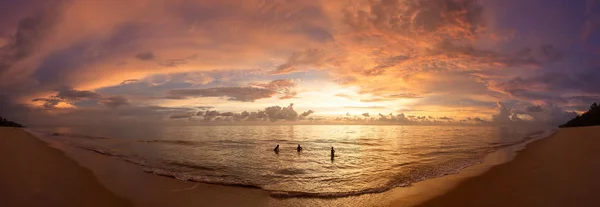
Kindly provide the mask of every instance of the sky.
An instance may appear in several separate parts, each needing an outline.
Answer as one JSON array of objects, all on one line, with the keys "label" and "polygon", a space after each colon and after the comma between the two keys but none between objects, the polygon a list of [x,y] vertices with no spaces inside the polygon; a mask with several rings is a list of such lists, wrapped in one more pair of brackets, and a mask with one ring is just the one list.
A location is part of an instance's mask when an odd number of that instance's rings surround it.
[{"label": "sky", "polygon": [[504,125],[529,123],[560,124],[586,110],[594,102],[600,100],[600,0],[277,0],[87,0],[0,0],[0,115],[33,126],[151,123],[201,124],[207,122],[305,122],[431,124],[471,124]]}]

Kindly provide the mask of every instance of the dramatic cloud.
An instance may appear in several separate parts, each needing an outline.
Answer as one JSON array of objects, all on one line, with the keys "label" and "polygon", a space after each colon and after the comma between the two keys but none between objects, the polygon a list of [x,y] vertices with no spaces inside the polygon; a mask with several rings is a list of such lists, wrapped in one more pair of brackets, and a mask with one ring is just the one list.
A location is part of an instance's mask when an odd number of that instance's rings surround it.
[{"label": "dramatic cloud", "polygon": [[59,2],[54,2],[52,3],[42,3],[45,7],[30,16],[26,16],[19,20],[14,36],[5,43],[0,46],[0,77],[3,83],[9,83],[8,79],[9,75],[15,75],[15,64],[31,56],[42,43],[42,39],[50,34],[50,29],[54,27],[60,17],[60,12],[62,8],[62,4]]},{"label": "dramatic cloud", "polygon": [[200,97],[227,97],[227,100],[246,102],[252,102],[258,99],[270,98],[275,96],[279,96],[279,99],[287,99],[292,98],[297,94],[294,90],[295,84],[290,80],[275,80],[268,83],[259,83],[246,87],[223,87],[199,89],[182,89],[172,90],[168,92],[169,97],[175,99],[179,98]]},{"label": "dramatic cloud", "polygon": [[154,53],[150,52],[141,52],[143,53],[139,53],[135,55],[136,58],[140,60],[151,60],[155,58],[155,57]]},{"label": "dramatic cloud", "polygon": [[577,116],[577,113],[570,111],[566,111],[563,109],[554,105],[540,106],[541,105],[531,106],[527,106],[525,110],[521,110],[509,107],[506,104],[498,102],[498,110],[497,114],[493,115],[492,118],[491,123],[495,124],[504,125],[515,125],[527,123],[544,124],[555,126],[557,126]]},{"label": "dramatic cloud", "polygon": [[306,117],[314,113],[314,111],[310,110],[304,112],[299,116],[303,117]]},{"label": "dramatic cloud", "polygon": [[293,108],[293,104],[291,104],[287,107],[274,106],[265,108],[265,112],[270,120],[288,120],[292,121],[297,119],[298,118],[298,114],[297,113]]},{"label": "dramatic cloud", "polygon": [[543,110],[541,106],[540,105],[537,105],[533,106],[528,106],[526,109],[527,112],[542,112]]},{"label": "dramatic cloud", "polygon": [[322,50],[316,49],[309,49],[307,50],[293,53],[291,57],[287,61],[287,62],[283,64],[276,67],[275,74],[279,74],[288,73],[296,71],[298,66],[306,66],[310,65],[311,66],[322,67],[325,63],[333,61],[333,57],[328,57],[329,55]]},{"label": "dramatic cloud", "polygon": [[69,104],[67,106],[73,107],[82,102],[87,101],[99,102],[109,108],[116,108],[122,106],[128,105],[130,104],[129,100],[125,97],[121,96],[115,96],[105,97],[97,92],[89,91],[81,91],[68,88],[63,88],[58,90],[57,90],[56,94],[51,96],[47,98],[36,98],[31,101],[36,102],[44,102],[43,106],[48,109],[56,107],[61,103]]},{"label": "dramatic cloud", "polygon": [[122,85],[135,82],[140,81],[137,79],[128,79],[123,81],[119,84]]},{"label": "dramatic cloud", "polygon": [[[573,95],[579,95],[596,96],[600,95],[600,89],[597,85],[596,80],[600,78],[600,70],[597,68],[593,68],[586,70],[581,70],[569,73],[563,72],[545,72],[541,74],[528,77],[517,77],[508,81],[494,84],[489,87],[493,90],[503,92],[521,100],[536,101],[539,103],[545,103],[566,104]],[[571,96],[566,96],[566,94],[570,94]]]},{"label": "dramatic cloud", "polygon": [[171,119],[188,119],[194,116],[191,114],[174,114],[168,117]]},{"label": "dramatic cloud", "polygon": [[[309,121],[339,119],[340,123],[354,120],[409,124],[419,123],[508,124],[535,122],[553,124],[587,108],[592,101],[600,101],[600,89],[597,82],[600,77],[599,11],[596,1],[576,0],[566,5],[562,0],[532,1],[506,0],[501,1],[475,0],[323,0],[289,1],[274,0],[220,1],[201,0],[193,1],[137,0],[120,2],[63,0],[57,1],[25,0],[21,1],[1,1],[0,6],[0,95],[4,103],[2,112],[31,117],[47,117],[36,121],[53,120],[51,115],[61,113],[74,117],[64,122],[77,123],[86,115],[105,115],[107,124],[112,117],[140,118],[158,117],[171,123],[194,121],[280,120]],[[296,113],[292,106],[264,109],[268,106],[285,105],[296,102],[303,113]],[[178,120],[168,119],[175,113]],[[396,116],[388,112],[403,112]]]},{"label": "dramatic cloud", "polygon": [[173,90],[169,91],[170,98],[193,97],[227,97],[228,100],[246,102],[252,102],[258,99],[269,98],[276,94],[272,91],[265,89],[250,87],[221,87],[219,88],[195,89],[185,89]]},{"label": "dramatic cloud", "polygon": [[60,89],[56,95],[54,97],[61,99],[72,101],[75,101],[85,99],[96,99],[100,98],[100,94],[90,91],[80,91],[72,89]]},{"label": "dramatic cloud", "polygon": [[122,96],[113,96],[111,97],[105,98],[100,100],[101,103],[110,108],[114,108],[122,106],[129,105],[130,104],[128,99]]},{"label": "dramatic cloud", "polygon": [[[288,105],[290,106],[285,107],[277,106],[273,106],[267,107],[263,110],[261,110],[250,112],[244,111],[240,113],[232,112],[220,112],[215,110],[199,111],[194,114],[193,115],[202,117],[202,121],[208,121],[212,122],[217,121],[273,121],[271,122],[280,121],[296,121],[300,119],[304,119],[315,112],[311,110],[306,111],[299,115],[294,109],[292,104]],[[176,117],[182,117],[182,114],[176,114]],[[189,115],[187,113],[183,115]]]}]

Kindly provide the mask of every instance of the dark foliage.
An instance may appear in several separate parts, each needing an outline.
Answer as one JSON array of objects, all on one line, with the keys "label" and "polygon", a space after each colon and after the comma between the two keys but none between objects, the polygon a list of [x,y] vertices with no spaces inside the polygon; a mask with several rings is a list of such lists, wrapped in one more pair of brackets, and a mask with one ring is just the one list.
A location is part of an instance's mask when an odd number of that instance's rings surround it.
[{"label": "dark foliage", "polygon": [[574,127],[591,126],[600,125],[600,107],[597,103],[593,103],[587,112],[580,115],[569,121],[565,124],[560,126],[561,127]]},{"label": "dark foliage", "polygon": [[24,127],[23,125],[10,121],[9,121],[4,118],[0,117],[0,126],[13,127]]}]

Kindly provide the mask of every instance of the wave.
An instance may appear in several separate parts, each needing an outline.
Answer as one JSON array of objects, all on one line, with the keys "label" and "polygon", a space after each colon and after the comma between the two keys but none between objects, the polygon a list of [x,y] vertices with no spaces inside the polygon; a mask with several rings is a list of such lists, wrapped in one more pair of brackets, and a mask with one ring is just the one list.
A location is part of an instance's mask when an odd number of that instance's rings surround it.
[{"label": "wave", "polygon": [[[384,186],[369,188],[358,190],[334,192],[316,192],[296,191],[274,190],[266,188],[260,185],[226,176],[219,178],[212,176],[204,176],[192,175],[188,173],[158,168],[152,168],[148,167],[144,168],[145,172],[161,176],[169,177],[185,181],[197,182],[230,186],[249,188],[261,189],[268,192],[271,197],[280,199],[297,198],[316,198],[329,199],[362,195],[367,194],[371,194],[382,193],[397,187],[409,187],[414,183],[429,179],[457,173],[461,170],[475,164],[481,163],[482,159],[463,159],[448,162],[438,166],[427,169],[414,170],[391,180]],[[279,174],[292,175],[305,173],[305,170],[293,168],[287,168],[275,172]],[[402,163],[408,165],[416,162]]]},{"label": "wave", "polygon": [[115,158],[121,159],[128,162],[142,166],[147,166],[147,162],[145,160],[138,158],[129,157],[118,153],[106,150],[100,149],[84,146],[79,145],[78,147],[82,149],[97,153],[103,155]]},{"label": "wave", "polygon": [[271,197],[284,199],[289,198],[318,198],[329,199],[345,197],[356,196],[367,194],[371,194],[382,193],[396,187],[407,187],[411,184],[405,184],[407,185],[389,186],[377,188],[372,188],[361,190],[354,191],[338,192],[312,192],[290,191],[269,191]]},{"label": "wave", "polygon": [[[326,199],[355,196],[380,193],[399,187],[406,187],[410,186],[414,183],[433,178],[457,173],[464,168],[475,164],[480,163],[479,159],[471,159],[457,160],[429,168],[423,169],[411,170],[391,179],[388,183],[382,186],[349,191],[331,192],[317,192],[295,191],[276,190],[265,188],[261,185],[230,175],[194,175],[199,172],[185,172],[175,169],[169,169],[169,166],[191,168],[206,171],[218,171],[224,168],[199,165],[194,163],[177,161],[163,161],[161,166],[147,163],[146,161],[135,157],[130,157],[110,150],[93,148],[81,145],[77,147],[93,152],[126,161],[143,167],[144,172],[160,176],[168,177],[184,181],[204,183],[257,189],[261,189],[269,193],[271,197],[280,199],[297,198],[321,198]],[[294,168],[286,168],[274,172],[277,174],[294,176],[292,175],[307,174],[306,170]],[[415,164],[419,162],[407,162],[394,166],[398,167]]]},{"label": "wave", "polygon": [[215,171],[223,169],[224,168],[218,167],[216,167],[204,166],[189,162],[179,161],[168,161],[164,163],[167,165],[179,167],[183,167],[190,168],[207,171]]},{"label": "wave", "polygon": [[[473,158],[457,159],[429,166],[424,166],[415,161],[396,164],[391,168],[404,168],[408,170],[399,172],[386,183],[381,186],[367,188],[355,190],[334,192],[317,192],[293,191],[269,189],[261,184],[261,180],[247,179],[243,179],[233,174],[228,175],[219,173],[226,167],[210,166],[202,165],[191,162],[167,160],[149,163],[147,161],[134,156],[128,156],[111,150],[101,149],[79,145],[78,147],[93,152],[122,160],[142,166],[144,172],[177,179],[187,181],[232,186],[265,190],[269,193],[271,197],[282,199],[293,198],[325,198],[323,199],[357,196],[365,194],[370,194],[381,193],[399,187],[406,187],[410,186],[414,183],[451,174],[455,174],[468,167],[483,162],[483,158]],[[520,144],[523,144],[533,140],[545,137],[554,131],[544,131],[544,132],[526,136],[522,139],[511,143],[492,143],[491,149],[494,150]],[[188,146],[193,145],[198,145],[204,143],[199,141],[175,140],[137,140],[134,142],[169,144]],[[282,177],[306,174],[309,173],[305,169],[291,168],[275,170],[274,174],[282,175]],[[247,141],[223,140],[214,140],[206,143],[248,143]],[[87,136],[76,136],[93,139],[109,139],[111,138]],[[50,136],[70,136],[65,134],[54,133]],[[340,142],[346,144],[371,144],[369,143]],[[330,141],[328,140],[321,139],[317,141]],[[192,169],[193,172],[183,172]],[[197,175],[204,173],[210,175]],[[433,152],[436,153],[446,153],[444,152]]]},{"label": "wave", "polygon": [[47,135],[52,136],[60,136],[67,137],[78,138],[95,139],[100,139],[105,140],[112,139],[108,137],[96,136],[85,135],[70,133],[65,133],[52,132],[47,134]]},{"label": "wave", "polygon": [[138,142],[147,143],[156,143],[169,144],[178,145],[191,146],[196,145],[199,143],[194,141],[180,140],[141,140]]},{"label": "wave", "polygon": [[527,143],[538,139],[542,139],[548,137],[557,132],[557,130],[555,129],[549,129],[551,130],[539,131],[535,132],[523,137],[519,140],[514,142],[508,143],[492,143],[491,150],[498,150],[504,148],[513,146]]},{"label": "wave", "polygon": [[211,179],[205,176],[194,176],[186,173],[158,168],[147,167],[143,169],[144,172],[154,174],[160,176],[168,177],[173,178],[184,181],[198,182],[202,183],[222,185],[229,186],[241,187],[246,188],[263,189],[258,185],[247,182],[241,181],[230,181],[229,178],[215,179]]}]

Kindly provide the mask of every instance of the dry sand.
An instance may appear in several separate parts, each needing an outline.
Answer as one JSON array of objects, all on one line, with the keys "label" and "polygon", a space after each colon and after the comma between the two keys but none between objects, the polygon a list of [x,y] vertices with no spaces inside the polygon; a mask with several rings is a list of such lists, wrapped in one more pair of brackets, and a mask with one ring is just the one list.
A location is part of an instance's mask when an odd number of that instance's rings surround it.
[{"label": "dry sand", "polygon": [[132,203],[113,194],[98,182],[92,172],[80,166],[74,161],[66,157],[61,151],[49,147],[44,143],[23,130],[18,128],[0,127],[0,206],[6,207],[19,206],[132,206]]},{"label": "dry sand", "polygon": [[555,135],[529,145],[510,162],[493,167],[482,175],[466,179],[455,188],[447,193],[426,202],[421,205],[425,207],[434,206],[543,206],[600,206],[600,127],[585,127],[581,128],[568,128],[560,129]]}]

